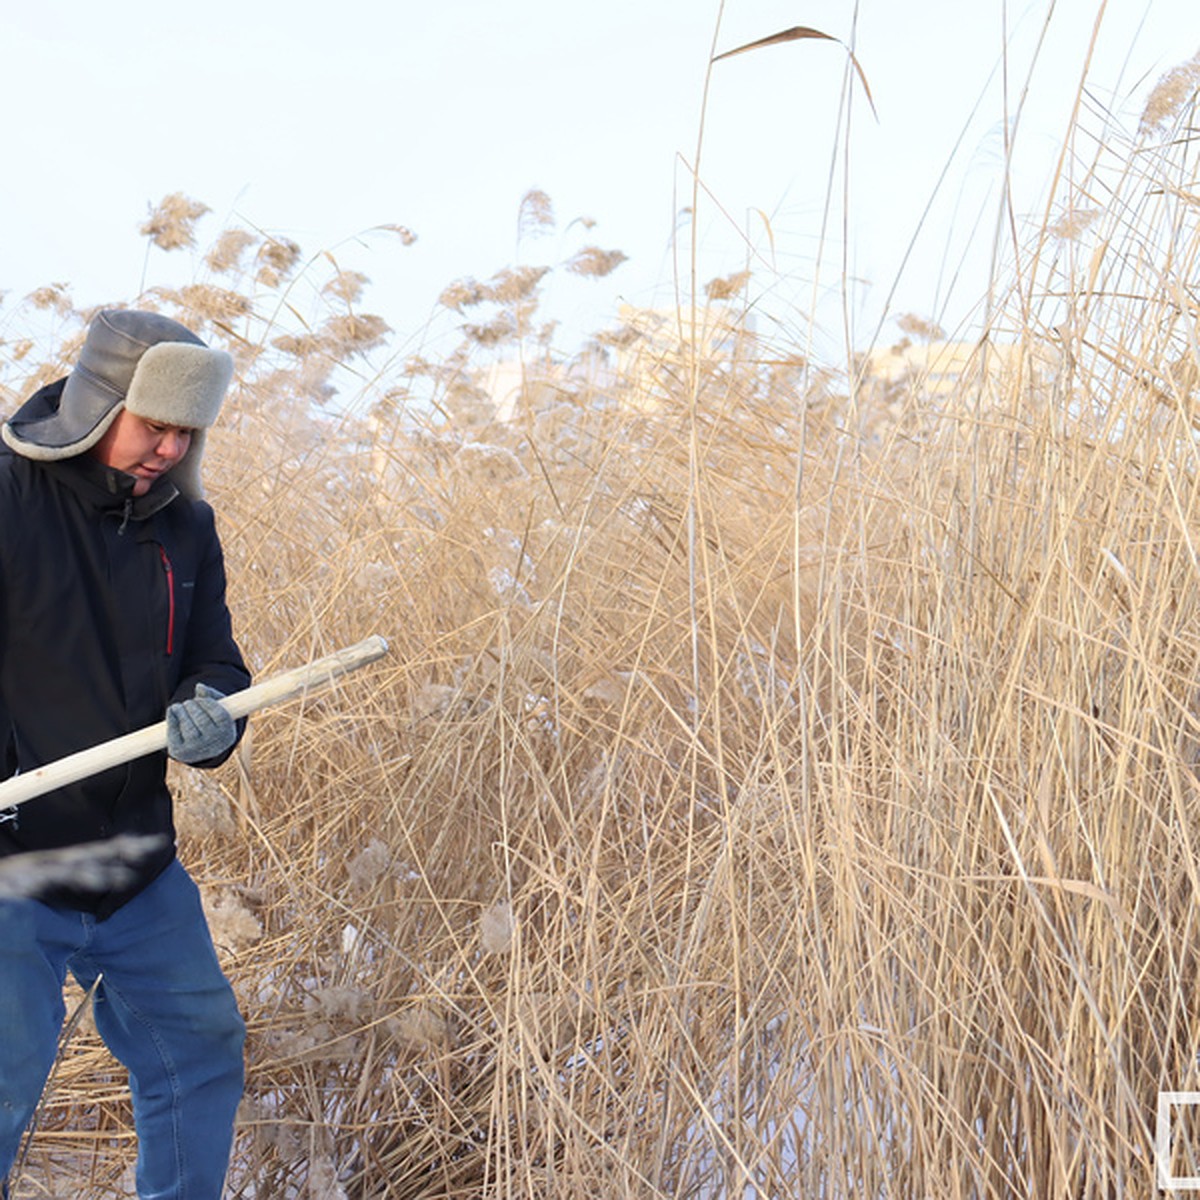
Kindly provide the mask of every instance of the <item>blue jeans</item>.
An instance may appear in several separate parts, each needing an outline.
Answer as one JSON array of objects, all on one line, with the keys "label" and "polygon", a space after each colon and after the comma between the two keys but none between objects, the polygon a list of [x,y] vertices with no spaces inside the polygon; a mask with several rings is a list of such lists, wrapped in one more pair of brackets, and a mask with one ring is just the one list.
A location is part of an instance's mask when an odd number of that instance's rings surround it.
[{"label": "blue jeans", "polygon": [[0,1180],[6,1178],[53,1061],[65,1013],[62,988],[68,969],[86,990],[102,974],[94,999],[94,1021],[107,1046],[128,1071],[138,1143],[137,1190],[142,1200],[219,1200],[230,1155],[234,1118],[242,1092],[244,1027],[232,990],[218,963],[194,882],[176,860],[154,882],[104,921],[79,911],[55,909],[31,900],[0,901]]}]

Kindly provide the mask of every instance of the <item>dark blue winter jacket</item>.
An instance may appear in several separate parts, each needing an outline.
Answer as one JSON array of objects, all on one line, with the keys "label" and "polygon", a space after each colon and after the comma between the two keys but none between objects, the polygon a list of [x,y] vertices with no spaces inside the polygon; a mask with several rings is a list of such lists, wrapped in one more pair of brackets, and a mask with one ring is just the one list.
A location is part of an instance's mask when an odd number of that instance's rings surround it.
[{"label": "dark blue winter jacket", "polygon": [[[178,494],[166,476],[143,497],[132,497],[134,479],[86,455],[50,462],[27,459],[0,445],[0,775],[33,768],[162,720],[168,704],[191,697],[199,680],[227,695],[248,686],[249,675],[231,631],[223,558],[210,506]],[[79,844],[126,833],[163,835],[162,849],[140,866],[131,886],[100,896],[58,890],[42,899],[108,915],[154,879],[175,856],[172,805],[166,782],[166,754],[149,755],[27,802],[0,816],[0,855]],[[39,392],[29,403],[56,404],[62,381]]]}]

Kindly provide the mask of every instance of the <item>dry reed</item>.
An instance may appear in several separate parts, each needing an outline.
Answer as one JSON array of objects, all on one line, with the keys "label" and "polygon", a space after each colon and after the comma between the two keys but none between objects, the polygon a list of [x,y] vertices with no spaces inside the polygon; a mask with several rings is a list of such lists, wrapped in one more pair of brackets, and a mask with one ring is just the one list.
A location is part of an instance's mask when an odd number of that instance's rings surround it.
[{"label": "dry reed", "polygon": [[[1039,1197],[1081,1200],[1150,1193],[1156,1093],[1197,1086],[1200,791],[1194,777],[1198,659],[1195,279],[1200,236],[1184,180],[1194,176],[1194,140],[1167,137],[1118,166],[1099,160],[1063,211],[1104,210],[1070,238],[1056,225],[1029,248],[1031,265],[954,394],[932,394],[916,377],[881,398],[860,381],[842,389],[791,349],[739,342],[735,355],[639,336],[603,389],[575,376],[566,392],[526,386],[513,421],[495,422],[466,356],[413,365],[404,380],[433,387],[428,406],[405,406],[395,377],[377,404],[315,415],[305,398],[357,346],[261,324],[209,331],[243,353],[244,379],[211,443],[208,481],[227,546],[236,628],[260,674],[380,631],[393,642],[390,660],[318,699],[254,717],[251,748],[214,778],[178,771],[182,855],[202,880],[222,954],[250,1023],[249,1079],[230,1187],[240,1197]],[[119,1195],[133,1148],[126,1091],[92,1032],[64,1057],[21,1194]],[[457,309],[530,277],[514,273],[447,291]],[[523,228],[550,224],[549,200],[524,205]],[[250,248],[239,239],[217,257],[225,270]]]}]

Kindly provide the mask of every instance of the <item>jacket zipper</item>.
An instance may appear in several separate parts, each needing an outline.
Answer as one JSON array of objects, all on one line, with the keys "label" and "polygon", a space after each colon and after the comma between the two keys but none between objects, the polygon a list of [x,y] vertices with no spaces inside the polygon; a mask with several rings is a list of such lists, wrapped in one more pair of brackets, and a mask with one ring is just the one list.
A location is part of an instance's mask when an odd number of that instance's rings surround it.
[{"label": "jacket zipper", "polygon": [[166,655],[170,656],[173,652],[173,647],[175,620],[175,583],[173,566],[164,547],[160,543],[159,550],[166,578],[168,597],[168,617],[166,647]]}]

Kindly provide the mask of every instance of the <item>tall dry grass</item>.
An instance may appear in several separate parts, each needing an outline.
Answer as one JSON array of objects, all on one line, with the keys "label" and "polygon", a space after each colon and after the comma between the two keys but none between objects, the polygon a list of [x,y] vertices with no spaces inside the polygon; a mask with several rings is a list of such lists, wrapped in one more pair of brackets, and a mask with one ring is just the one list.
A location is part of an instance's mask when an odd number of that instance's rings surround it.
[{"label": "tall dry grass", "polygon": [[[885,392],[746,337],[717,353],[622,332],[621,374],[532,374],[511,421],[492,420],[467,350],[439,362],[362,366],[389,343],[383,322],[360,313],[355,279],[317,286],[292,251],[242,230],[221,237],[208,259],[231,280],[147,298],[234,349],[242,380],[212,441],[206,473],[228,551],[236,629],[259,675],[379,631],[392,641],[391,658],[316,699],[254,717],[249,749],[214,776],[177,772],[182,856],[202,882],[215,935],[250,1024],[249,1080],[230,1181],[233,1196],[270,1197],[1098,1197],[1150,1195],[1156,1095],[1197,1083],[1200,794],[1196,786],[1197,556],[1195,145],[1189,85],[1124,148],[1113,141],[1064,170],[1058,208],[1024,246],[1018,279],[953,396],[933,396],[918,377]],[[22,1181],[20,1195],[121,1195],[134,1149],[124,1081],[86,1028],[66,1048]],[[510,313],[486,346],[533,330],[537,282],[512,274],[450,297]],[[362,404],[309,408],[346,363],[366,373]],[[297,332],[280,324],[298,286],[326,298],[328,317]],[[40,344],[7,366],[33,384],[70,359],[70,336],[53,364]],[[70,331],[85,318],[59,296],[40,297]]]}]

